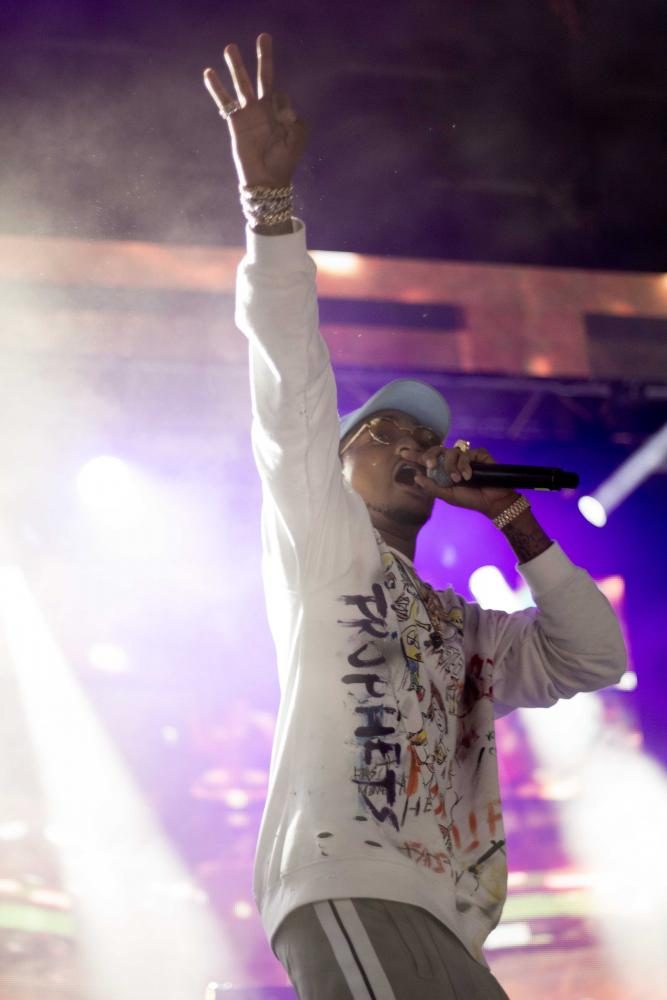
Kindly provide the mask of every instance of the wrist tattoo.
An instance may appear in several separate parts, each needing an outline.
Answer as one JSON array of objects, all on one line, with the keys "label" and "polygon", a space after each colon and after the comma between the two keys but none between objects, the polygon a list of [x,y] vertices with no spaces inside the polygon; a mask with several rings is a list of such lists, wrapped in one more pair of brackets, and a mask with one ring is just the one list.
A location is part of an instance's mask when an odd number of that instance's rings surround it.
[{"label": "wrist tattoo", "polygon": [[527,562],[539,555],[552,545],[552,542],[530,512],[526,513],[508,524],[503,531],[517,556],[520,564]]}]

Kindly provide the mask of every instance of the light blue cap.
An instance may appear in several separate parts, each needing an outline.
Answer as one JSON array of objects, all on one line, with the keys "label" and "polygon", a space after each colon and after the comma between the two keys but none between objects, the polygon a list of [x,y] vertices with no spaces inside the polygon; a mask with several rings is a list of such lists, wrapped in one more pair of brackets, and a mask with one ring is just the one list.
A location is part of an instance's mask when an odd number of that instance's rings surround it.
[{"label": "light blue cap", "polygon": [[444,440],[448,432],[450,420],[450,409],[444,397],[430,385],[421,381],[406,379],[398,379],[388,383],[372,396],[367,402],[357,409],[339,418],[340,440],[358,424],[377,411],[388,409],[402,411],[421,423],[435,430]]}]

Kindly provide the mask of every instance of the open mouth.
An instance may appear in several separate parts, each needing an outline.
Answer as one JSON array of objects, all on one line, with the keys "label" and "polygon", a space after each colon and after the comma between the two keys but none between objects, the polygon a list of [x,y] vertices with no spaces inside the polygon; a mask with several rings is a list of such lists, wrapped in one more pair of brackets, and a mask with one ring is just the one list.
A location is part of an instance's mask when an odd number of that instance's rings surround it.
[{"label": "open mouth", "polygon": [[394,477],[395,481],[404,485],[411,486],[416,489],[421,491],[421,487],[415,481],[415,477],[417,473],[421,473],[422,475],[426,475],[426,468],[416,463],[404,462],[399,465]]}]

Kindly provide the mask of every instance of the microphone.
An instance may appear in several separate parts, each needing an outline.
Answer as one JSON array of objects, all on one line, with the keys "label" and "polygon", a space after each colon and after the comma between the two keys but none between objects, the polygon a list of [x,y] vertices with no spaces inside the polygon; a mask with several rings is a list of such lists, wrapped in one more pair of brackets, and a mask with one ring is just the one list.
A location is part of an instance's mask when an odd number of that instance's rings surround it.
[{"label": "microphone", "polygon": [[428,471],[427,475],[439,485],[445,487],[460,485],[474,487],[490,487],[502,489],[519,489],[558,490],[566,488],[575,488],[579,483],[579,477],[576,473],[549,467],[509,464],[489,464],[471,461],[472,477],[455,484],[444,469],[444,459],[441,454],[437,468]]}]

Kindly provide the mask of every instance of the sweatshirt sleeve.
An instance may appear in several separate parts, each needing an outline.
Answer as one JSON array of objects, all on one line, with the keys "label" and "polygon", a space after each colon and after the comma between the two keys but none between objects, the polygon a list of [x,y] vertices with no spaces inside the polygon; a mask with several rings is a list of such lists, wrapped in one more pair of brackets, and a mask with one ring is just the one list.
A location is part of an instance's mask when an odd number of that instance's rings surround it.
[{"label": "sweatshirt sleeve", "polygon": [[536,607],[511,614],[481,609],[475,605],[467,605],[467,612],[473,619],[470,623],[482,649],[490,649],[494,664],[493,698],[496,717],[500,717],[519,707],[549,707],[562,698],[570,698],[579,692],[596,690],[618,683],[627,666],[627,657],[619,623],[608,601],[587,572],[572,563],[556,542],[546,551],[518,568],[531,590]]},{"label": "sweatshirt sleeve", "polygon": [[272,563],[271,572],[283,574],[282,584],[291,591],[302,587],[304,575],[325,564],[330,574],[349,548],[349,514],[356,501],[344,485],[338,453],[339,438],[336,388],[328,349],[319,331],[315,262],[307,253],[305,227],[295,218],[293,233],[279,236],[261,236],[247,228],[247,252],[238,269],[235,323],[248,339],[252,414],[252,448],[262,485],[262,529],[264,558]]}]

